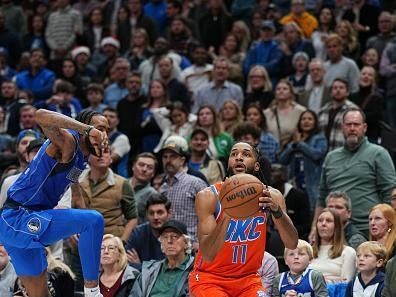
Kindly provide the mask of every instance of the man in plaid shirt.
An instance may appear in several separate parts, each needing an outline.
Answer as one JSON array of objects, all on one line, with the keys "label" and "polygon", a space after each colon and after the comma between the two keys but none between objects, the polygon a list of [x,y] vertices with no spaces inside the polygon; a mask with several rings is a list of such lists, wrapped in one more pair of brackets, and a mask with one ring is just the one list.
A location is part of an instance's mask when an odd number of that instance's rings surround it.
[{"label": "man in plaid shirt", "polygon": [[318,116],[319,118],[319,126],[325,135],[328,141],[329,146],[328,150],[330,151],[336,148],[344,145],[344,136],[342,130],[342,119],[344,112],[348,109],[354,107],[358,108],[354,103],[348,100],[349,92],[348,83],[345,79],[337,78],[333,82],[331,88],[331,101],[324,105],[321,109]]},{"label": "man in plaid shirt", "polygon": [[207,187],[206,183],[199,178],[188,174],[186,166],[188,146],[187,142],[182,136],[170,136],[165,142],[163,147],[160,152],[162,160],[165,176],[164,181],[161,186],[159,192],[168,198],[172,206],[172,218],[186,224],[188,232],[191,237],[193,242],[197,242],[197,225],[198,223],[195,211],[195,197],[198,192]]}]

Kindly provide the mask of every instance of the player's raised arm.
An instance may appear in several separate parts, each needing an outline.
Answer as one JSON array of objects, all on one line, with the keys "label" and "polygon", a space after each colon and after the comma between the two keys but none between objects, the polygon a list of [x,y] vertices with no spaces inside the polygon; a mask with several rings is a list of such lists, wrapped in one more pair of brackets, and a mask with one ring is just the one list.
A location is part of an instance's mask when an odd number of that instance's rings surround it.
[{"label": "player's raised arm", "polygon": [[[36,122],[41,126],[45,135],[50,139],[52,147],[50,145],[48,153],[53,157],[56,157],[64,162],[68,162],[73,154],[76,145],[73,137],[66,129],[76,130],[80,134],[85,134],[89,135],[92,145],[98,146],[104,142],[106,138],[106,135],[93,127],[78,121],[59,113],[43,109],[39,109],[35,115]],[[59,152],[61,156],[58,156]]]},{"label": "player's raised arm", "polygon": [[216,198],[210,189],[204,189],[197,194],[195,204],[196,211],[198,218],[198,239],[201,253],[204,260],[210,262],[215,258],[217,254],[224,244],[227,230],[230,222],[230,217],[223,213],[221,217],[217,222],[215,216],[217,202]]}]

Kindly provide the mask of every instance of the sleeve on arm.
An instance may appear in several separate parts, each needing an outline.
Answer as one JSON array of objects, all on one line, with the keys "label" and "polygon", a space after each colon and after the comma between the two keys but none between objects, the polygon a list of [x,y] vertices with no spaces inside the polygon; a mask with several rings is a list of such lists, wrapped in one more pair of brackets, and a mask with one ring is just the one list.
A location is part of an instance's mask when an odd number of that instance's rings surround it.
[{"label": "sleeve on arm", "polygon": [[320,297],[328,297],[329,295],[325,279],[322,273],[318,271],[314,270],[312,270],[311,275],[312,284],[314,292],[315,292],[315,296]]},{"label": "sleeve on arm", "polygon": [[354,277],[355,275],[355,271],[356,253],[354,249],[348,246],[345,246],[344,249],[342,256],[343,258],[343,263],[341,271],[342,271],[341,276],[343,278],[347,280],[345,281],[351,281]]},{"label": "sleeve on arm", "polygon": [[123,184],[122,191],[122,195],[121,204],[122,210],[126,219],[129,220],[136,218],[137,218],[137,214],[133,190],[127,180],[125,180]]},{"label": "sleeve on arm", "polygon": [[128,137],[125,135],[119,135],[112,144],[112,151],[116,154],[121,158],[125,155],[128,154],[131,148]]}]

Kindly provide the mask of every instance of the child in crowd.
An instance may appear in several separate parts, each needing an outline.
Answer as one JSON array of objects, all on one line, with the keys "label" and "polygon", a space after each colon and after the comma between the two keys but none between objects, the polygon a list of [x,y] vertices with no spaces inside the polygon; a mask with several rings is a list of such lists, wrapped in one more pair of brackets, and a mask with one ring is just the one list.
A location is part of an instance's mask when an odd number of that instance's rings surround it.
[{"label": "child in crowd", "polygon": [[359,245],[357,252],[356,266],[359,271],[355,279],[348,283],[345,297],[353,297],[367,296],[380,297],[384,286],[384,274],[383,269],[387,256],[386,248],[378,242],[374,241],[368,241]]},{"label": "child in crowd", "polygon": [[272,296],[276,297],[280,296],[285,297],[310,296],[325,297],[329,296],[324,277],[320,272],[308,268],[310,262],[313,258],[313,250],[310,244],[303,240],[298,240],[298,244],[296,249],[292,250],[285,248],[284,255],[285,262],[291,271],[281,273],[274,279],[272,292]]},{"label": "child in crowd", "polygon": [[107,106],[107,105],[102,103],[104,98],[104,89],[102,85],[96,83],[92,83],[88,85],[86,92],[86,96],[89,103],[89,106],[82,111],[84,111],[88,110],[89,111],[93,111],[97,112],[102,113]]}]

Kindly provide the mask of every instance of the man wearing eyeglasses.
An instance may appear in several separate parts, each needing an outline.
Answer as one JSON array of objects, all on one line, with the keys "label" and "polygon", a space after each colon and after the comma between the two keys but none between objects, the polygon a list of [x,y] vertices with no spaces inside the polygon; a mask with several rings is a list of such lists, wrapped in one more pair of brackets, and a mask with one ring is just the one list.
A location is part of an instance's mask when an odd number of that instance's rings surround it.
[{"label": "man wearing eyeglasses", "polygon": [[190,237],[188,235],[186,225],[176,220],[169,220],[160,230],[160,239],[161,246],[166,258],[163,260],[158,260],[143,262],[142,271],[135,283],[129,297],[140,296],[188,296],[188,276],[193,267],[194,259],[190,254],[192,246]]}]

